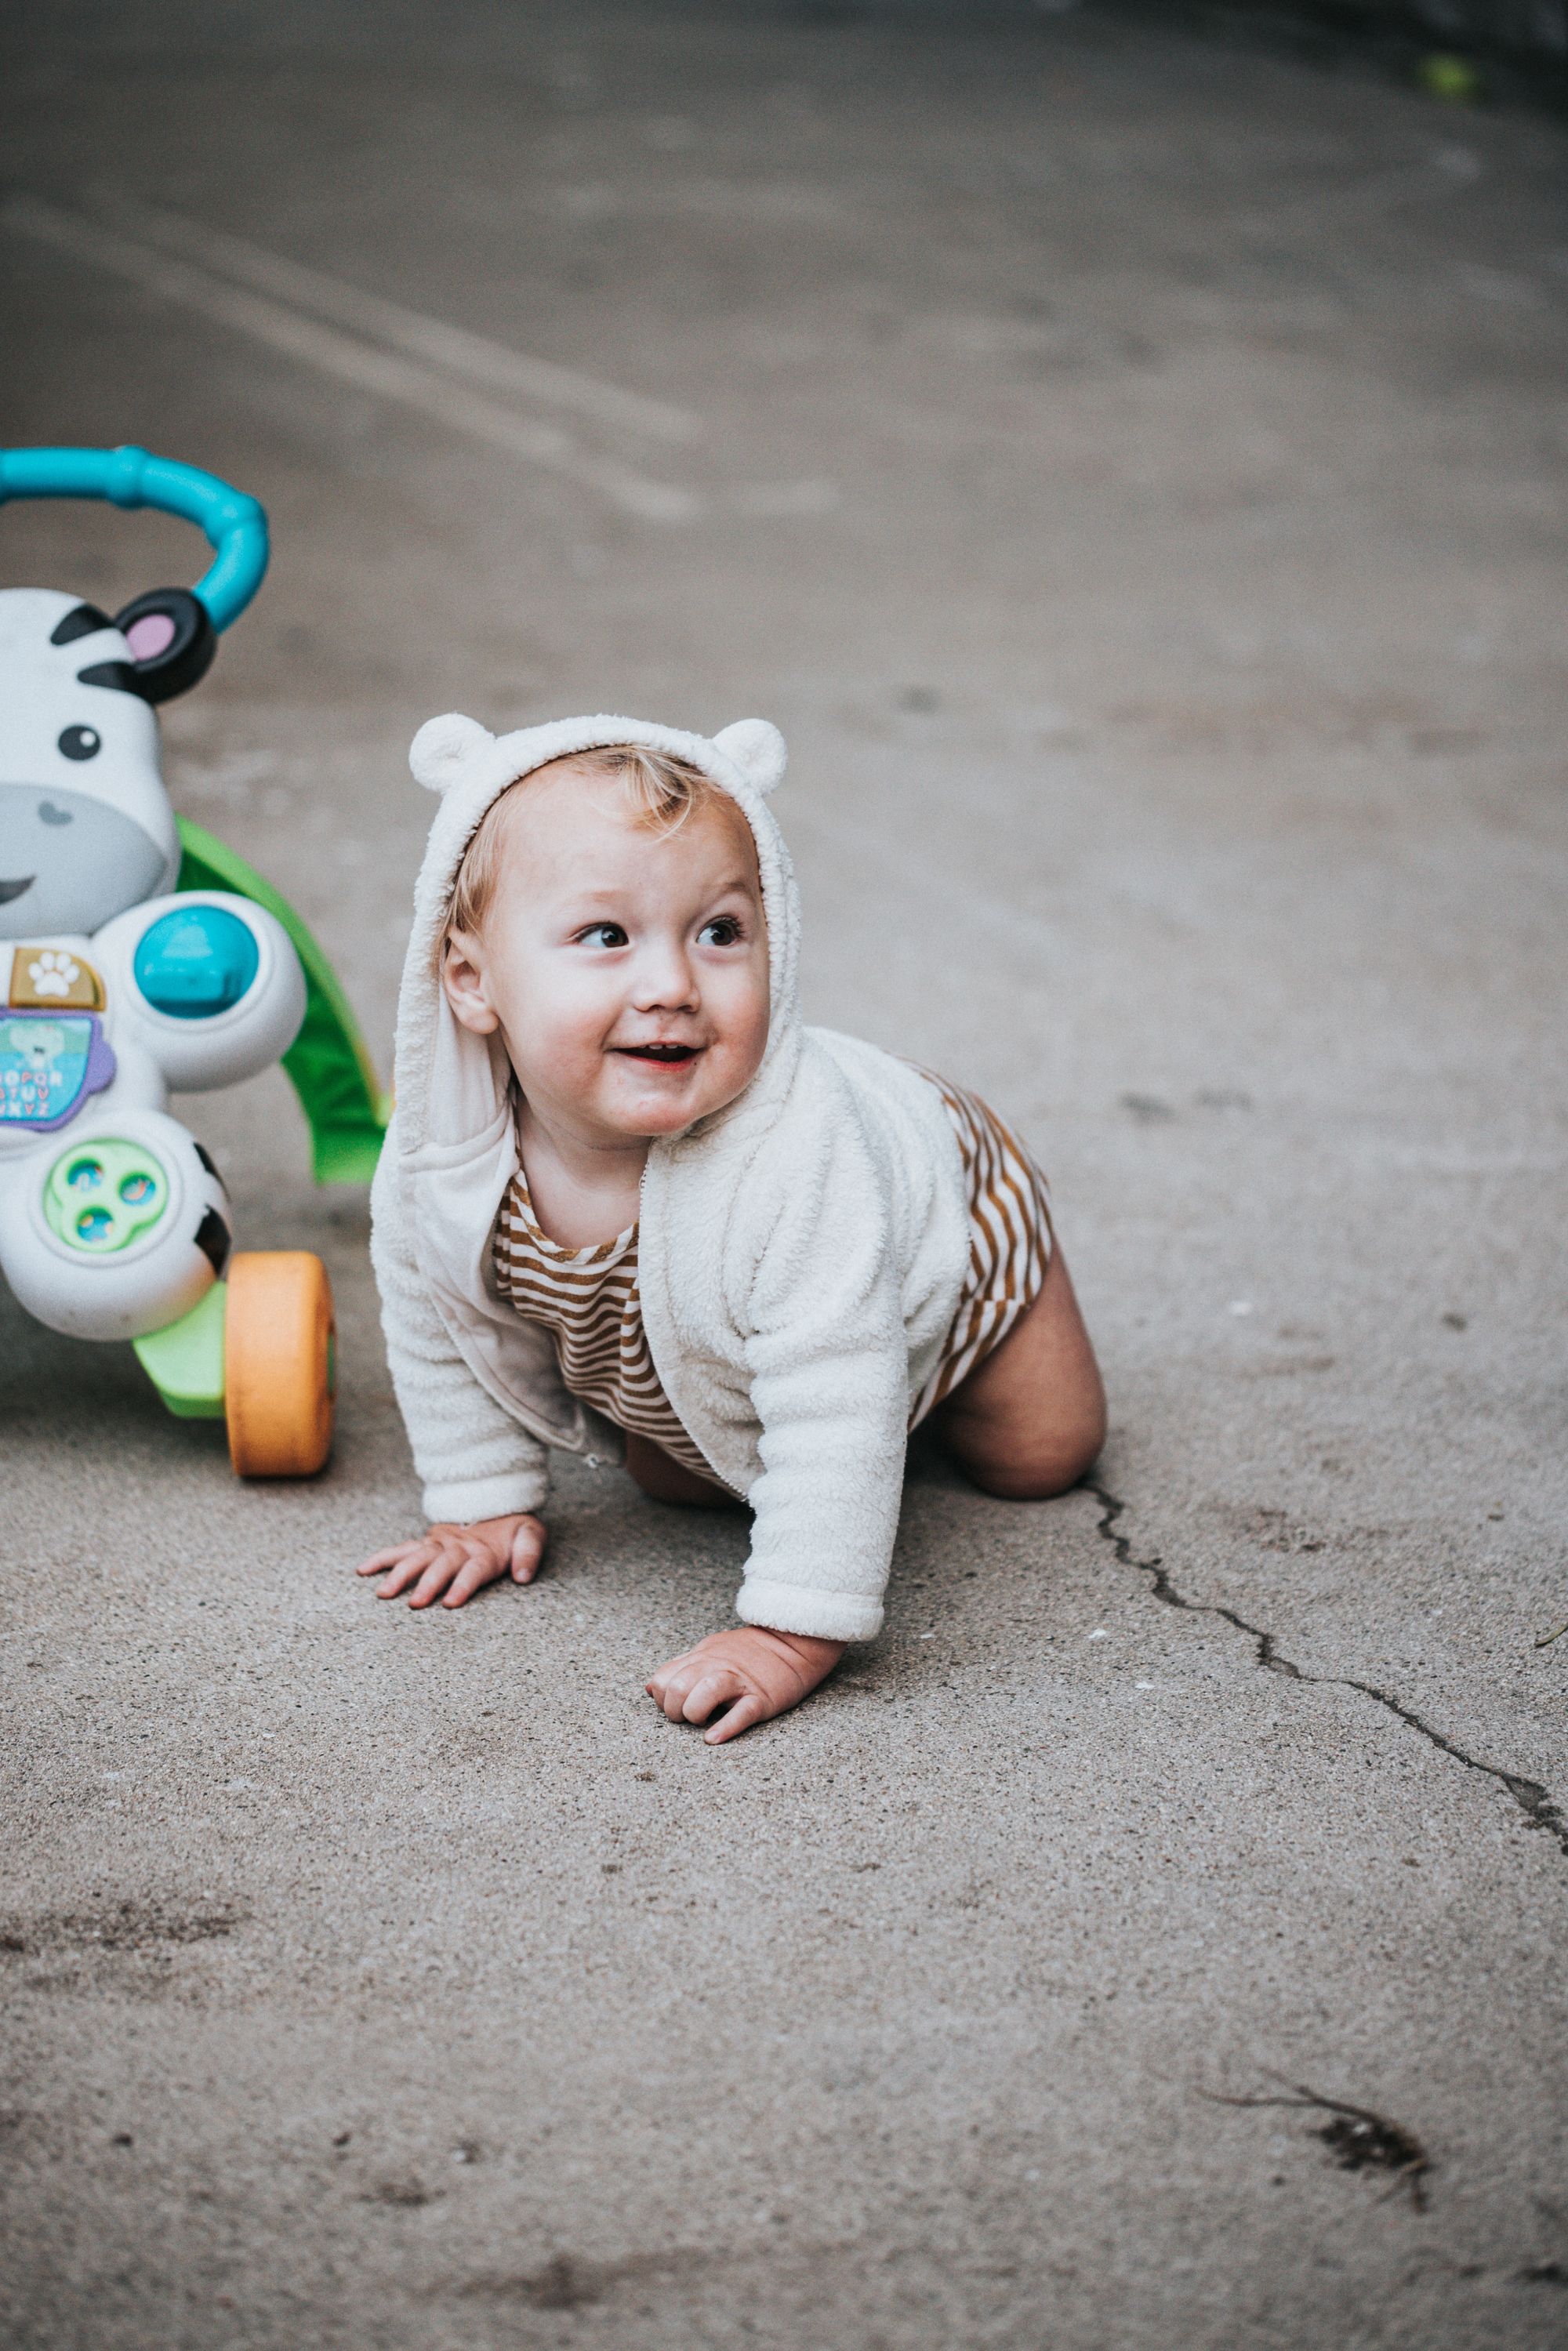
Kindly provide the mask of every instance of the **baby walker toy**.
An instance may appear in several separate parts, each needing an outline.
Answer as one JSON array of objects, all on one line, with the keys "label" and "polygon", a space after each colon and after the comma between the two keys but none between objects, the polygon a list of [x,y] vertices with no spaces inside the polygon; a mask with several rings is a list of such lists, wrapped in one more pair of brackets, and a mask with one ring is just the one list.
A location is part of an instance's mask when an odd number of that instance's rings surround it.
[{"label": "baby walker toy", "polygon": [[201,470],[131,447],[0,450],[0,499],[70,496],[173,513],[201,525],[216,557],[194,590],[153,589],[112,617],[72,595],[43,589],[0,590],[0,1267],[20,1303],[48,1328],[84,1339],[129,1340],[172,1414],[225,1420],[233,1468],[243,1477],[307,1476],[322,1468],[331,1447],[335,1373],[332,1299],[325,1266],[305,1251],[232,1253],[232,1212],[214,1159],[166,1111],[168,1092],[227,1087],[282,1059],[311,1124],[316,1180],[366,1180],[374,1168],[386,1110],[346,998],[317,943],[284,900],[223,843],[174,814],[163,786],[155,705],[197,684],[212,662],[218,636],[254,597],[268,562],[266,516],[256,501]]}]

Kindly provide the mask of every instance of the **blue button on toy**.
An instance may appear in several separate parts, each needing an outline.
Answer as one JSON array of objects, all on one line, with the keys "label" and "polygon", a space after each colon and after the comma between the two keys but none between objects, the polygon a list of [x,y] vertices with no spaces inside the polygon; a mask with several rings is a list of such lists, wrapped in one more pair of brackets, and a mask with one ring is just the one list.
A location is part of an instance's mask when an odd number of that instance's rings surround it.
[{"label": "blue button on toy", "polygon": [[249,925],[225,908],[197,904],[171,911],[151,925],[137,946],[133,965],[134,979],[143,997],[155,1009],[176,1019],[210,1018],[231,1008],[246,995],[256,976],[260,954]]}]

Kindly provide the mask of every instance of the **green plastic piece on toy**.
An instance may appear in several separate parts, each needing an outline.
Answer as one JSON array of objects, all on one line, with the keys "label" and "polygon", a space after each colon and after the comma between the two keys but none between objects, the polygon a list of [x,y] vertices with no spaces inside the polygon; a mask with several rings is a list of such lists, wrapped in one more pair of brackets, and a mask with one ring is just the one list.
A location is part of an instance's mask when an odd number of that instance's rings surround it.
[{"label": "green plastic piece on toy", "polygon": [[225,1408],[225,1344],[227,1284],[219,1280],[210,1287],[194,1308],[177,1322],[133,1342],[135,1352],[171,1413],[182,1418],[222,1418]]},{"label": "green plastic piece on toy", "polygon": [[390,1113],[390,1100],[382,1091],[350,1003],[328,959],[309,930],[281,896],[243,858],[183,816],[177,820],[183,853],[177,889],[225,889],[262,905],[282,924],[299,956],[307,984],[307,1008],[302,1029],[282,1060],[311,1128],[314,1177],[318,1183],[369,1182],[373,1175]]},{"label": "green plastic piece on toy", "polygon": [[95,1137],[63,1153],[51,1166],[43,1191],[43,1211],[51,1228],[66,1247],[101,1258],[122,1250],[162,1218],[169,1204],[169,1183],[161,1164],[143,1145],[114,1138]]}]

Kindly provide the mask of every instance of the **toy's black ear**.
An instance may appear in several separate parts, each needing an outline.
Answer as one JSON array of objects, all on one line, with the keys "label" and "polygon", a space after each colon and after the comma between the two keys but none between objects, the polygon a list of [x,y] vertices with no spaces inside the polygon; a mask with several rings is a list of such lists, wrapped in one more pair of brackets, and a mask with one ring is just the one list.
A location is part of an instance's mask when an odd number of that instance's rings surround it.
[{"label": "toy's black ear", "polygon": [[131,654],[132,688],[151,704],[159,704],[188,690],[199,682],[212,664],[217,646],[216,633],[205,607],[191,590],[162,587],[139,595],[115,615],[114,625],[126,636]]}]

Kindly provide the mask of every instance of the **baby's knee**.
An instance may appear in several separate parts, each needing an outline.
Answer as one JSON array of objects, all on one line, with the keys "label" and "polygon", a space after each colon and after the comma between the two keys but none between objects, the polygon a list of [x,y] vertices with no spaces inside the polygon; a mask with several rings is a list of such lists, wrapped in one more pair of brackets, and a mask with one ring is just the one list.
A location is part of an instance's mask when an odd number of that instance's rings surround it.
[{"label": "baby's knee", "polygon": [[1092,1470],[1103,1447],[1106,1432],[1103,1412],[1086,1416],[1074,1428],[1057,1428],[1006,1445],[979,1444],[956,1448],[967,1474],[982,1491],[996,1498],[1021,1501],[1051,1499],[1072,1489]]},{"label": "baby's knee", "polygon": [[1024,1501],[1051,1499],[1075,1486],[1094,1458],[1091,1454],[1077,1467],[1064,1468],[1056,1461],[1040,1467],[1010,1461],[998,1464],[965,1463],[968,1478],[984,1492],[996,1499]]}]

